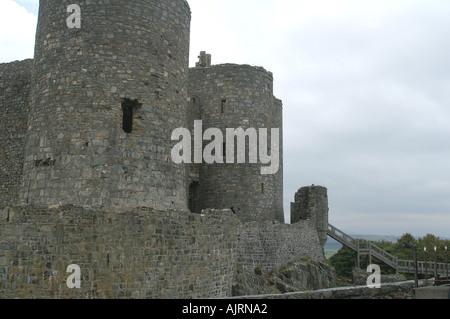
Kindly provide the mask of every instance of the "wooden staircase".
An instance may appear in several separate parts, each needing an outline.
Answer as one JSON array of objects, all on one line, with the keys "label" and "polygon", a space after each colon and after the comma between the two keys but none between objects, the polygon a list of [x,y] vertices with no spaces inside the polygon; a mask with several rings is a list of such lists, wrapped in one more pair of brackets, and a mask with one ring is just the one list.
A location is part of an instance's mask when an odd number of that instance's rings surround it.
[{"label": "wooden staircase", "polygon": [[[369,241],[357,239],[350,236],[332,225],[328,224],[327,234],[329,236],[357,253],[357,257],[358,267],[360,267],[360,256],[365,255],[369,255],[369,264],[372,264],[372,256],[399,272],[406,273],[414,273],[414,261],[400,260],[395,256],[387,252]],[[435,263],[430,261],[426,262],[422,261],[418,261],[417,264],[418,273],[423,274],[427,273],[432,275],[436,270],[437,274],[444,274],[448,273],[448,264],[442,263]]]}]

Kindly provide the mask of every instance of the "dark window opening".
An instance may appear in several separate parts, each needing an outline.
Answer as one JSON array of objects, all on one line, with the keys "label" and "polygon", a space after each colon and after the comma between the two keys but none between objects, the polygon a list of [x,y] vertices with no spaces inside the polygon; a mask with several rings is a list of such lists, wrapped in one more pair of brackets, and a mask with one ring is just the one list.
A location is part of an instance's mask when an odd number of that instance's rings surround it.
[{"label": "dark window opening", "polygon": [[224,112],[225,114],[227,101],[226,99],[222,99],[221,104],[220,111],[223,115]]},{"label": "dark window opening", "polygon": [[124,132],[128,133],[132,133],[133,127],[133,115],[134,111],[138,109],[142,104],[140,104],[137,100],[123,99],[122,103],[123,119],[122,125]]},{"label": "dark window opening", "polygon": [[35,162],[35,167],[46,167],[55,166],[56,160],[49,158],[45,159],[37,160]]},{"label": "dark window opening", "polygon": [[188,206],[189,210],[193,213],[201,213],[201,211],[199,205],[199,182],[194,181],[190,184],[188,192]]}]

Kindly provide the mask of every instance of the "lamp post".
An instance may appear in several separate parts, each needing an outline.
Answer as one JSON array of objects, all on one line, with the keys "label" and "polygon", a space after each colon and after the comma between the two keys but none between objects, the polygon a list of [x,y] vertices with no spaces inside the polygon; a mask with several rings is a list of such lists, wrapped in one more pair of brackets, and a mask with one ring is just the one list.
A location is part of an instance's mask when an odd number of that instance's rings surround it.
[{"label": "lamp post", "polygon": [[448,265],[448,248],[449,247],[445,246],[445,254],[446,270],[446,279],[448,280],[450,279],[449,277],[448,270],[449,272]]},{"label": "lamp post", "polygon": [[418,288],[418,270],[417,253],[417,247],[415,244],[413,247],[414,265],[414,275],[415,287]]},{"label": "lamp post", "polygon": [[427,250],[425,246],[424,248],[425,264],[425,280],[426,284],[428,279],[427,278]]},{"label": "lamp post", "polygon": [[434,273],[435,283],[436,283],[438,279],[437,268],[437,248],[435,245],[434,250]]}]

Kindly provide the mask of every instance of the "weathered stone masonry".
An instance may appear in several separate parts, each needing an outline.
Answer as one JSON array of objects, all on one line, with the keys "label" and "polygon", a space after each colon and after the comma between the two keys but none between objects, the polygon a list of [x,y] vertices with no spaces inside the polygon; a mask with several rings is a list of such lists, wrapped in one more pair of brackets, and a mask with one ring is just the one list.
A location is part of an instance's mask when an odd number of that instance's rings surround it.
[{"label": "weathered stone masonry", "polygon": [[[202,120],[203,130],[210,128],[218,128],[222,130],[224,137],[226,129],[249,128],[267,128],[269,133],[268,142],[269,149],[271,139],[270,132],[272,128],[280,129],[280,135],[282,140],[282,104],[273,96],[273,74],[262,68],[245,65],[228,64],[211,66],[211,64],[189,69],[189,92],[194,113]],[[276,220],[284,222],[283,202],[282,200],[283,182],[282,178],[283,170],[282,156],[279,161],[279,169],[276,174],[268,175],[261,175],[261,163],[255,164],[248,163],[248,155],[247,162],[243,164],[229,164],[199,165],[198,170],[199,193],[201,194],[199,209],[215,207],[233,207],[237,215],[242,219],[247,221]],[[280,144],[280,154],[284,152]]]},{"label": "weathered stone masonry", "polygon": [[0,207],[12,205],[17,203],[21,181],[24,157],[24,146],[27,128],[27,122],[29,106],[28,107],[31,83],[31,73],[33,64],[33,60],[26,60],[18,62],[0,64],[0,170]]},{"label": "weathered stone masonry", "polygon": [[[230,296],[235,267],[238,220],[230,211],[207,211],[203,215],[169,211],[160,212],[149,209],[137,209],[120,213],[74,207],[64,207],[55,209],[6,209],[0,211],[0,297],[5,298],[197,298]],[[66,273],[67,265],[76,264],[80,266],[82,277],[82,289],[69,289],[65,283],[70,273]]]},{"label": "weathered stone masonry", "polygon": [[307,220],[291,225],[279,223],[278,221],[251,222],[242,224],[238,235],[237,258],[237,262],[250,272],[257,268],[267,273],[271,270],[280,268],[295,260],[299,260],[305,258],[312,258],[316,260],[324,260],[323,247],[320,243],[317,232],[311,220]]},{"label": "weathered stone masonry", "polygon": [[[146,208],[114,212],[70,206],[52,209],[21,207],[0,209],[0,297],[5,298],[183,298],[230,297],[237,264],[252,272],[258,268],[265,272],[279,268],[294,260],[305,258],[324,259],[322,248],[311,220],[303,221],[293,225],[282,224],[277,221],[254,222],[244,223],[229,210],[206,210],[201,214],[193,214],[188,212],[156,211]],[[69,275],[66,270],[70,264],[80,265],[82,273],[82,289],[69,289],[65,283]]]},{"label": "weathered stone masonry", "polygon": [[[190,8],[185,0],[145,1],[75,1],[81,6],[83,23],[81,29],[69,29],[66,24],[67,8],[74,1],[47,0],[40,3],[34,62],[29,120],[25,151],[23,182],[20,197],[23,204],[48,205],[76,205],[112,209],[119,209],[145,206],[157,209],[184,209],[186,200],[184,168],[170,161],[171,142],[170,137],[173,129],[186,126],[187,81],[190,33]],[[133,112],[133,131],[129,134],[122,129],[124,98],[141,104]]]},{"label": "weathered stone masonry", "polygon": [[326,187],[311,185],[313,186],[301,187],[295,195],[295,202],[291,204],[291,223],[295,224],[301,221],[312,220],[314,229],[318,232],[320,242],[322,246],[327,242],[328,221],[328,196]]},{"label": "weathered stone masonry", "polygon": [[[280,139],[280,167],[276,175],[260,175],[261,164],[175,165],[170,158],[172,130],[182,127],[192,130],[194,120],[203,119],[204,128],[278,128],[283,136],[282,102],[273,96],[273,74],[262,68],[235,64],[211,65],[211,56],[204,54],[195,68],[188,69],[190,21],[191,15],[188,3],[184,0],[76,1],[82,9],[82,29],[70,29],[66,27],[67,6],[75,1],[47,0],[40,3],[34,60],[0,64],[0,298],[197,298],[230,296],[237,263],[251,272],[256,268],[267,271],[305,257],[323,260],[323,232],[328,216],[326,188],[316,189],[297,197],[292,209],[293,225],[284,224],[283,201],[283,143]],[[82,273],[82,289],[68,289],[66,267],[71,264],[80,265]]]}]

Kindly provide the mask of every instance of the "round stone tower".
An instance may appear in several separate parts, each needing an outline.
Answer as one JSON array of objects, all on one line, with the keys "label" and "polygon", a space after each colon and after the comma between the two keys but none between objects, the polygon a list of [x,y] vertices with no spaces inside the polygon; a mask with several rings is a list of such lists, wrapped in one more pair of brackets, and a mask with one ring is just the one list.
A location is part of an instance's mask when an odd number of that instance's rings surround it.
[{"label": "round stone tower", "polygon": [[185,126],[186,115],[190,20],[190,9],[186,0],[141,0],[75,1],[80,8],[78,21],[71,0],[40,0],[39,20],[37,28],[30,111],[25,151],[24,174],[20,196],[23,203],[41,206],[72,205],[118,209],[137,207],[184,210],[186,206],[185,167],[173,164],[170,158],[172,130]]},{"label": "round stone tower", "polygon": [[[189,194],[199,201],[193,205],[196,209],[217,208],[232,208],[236,215],[245,221],[276,220],[284,222],[283,205],[283,186],[282,143],[282,102],[273,96],[273,74],[262,68],[245,65],[228,64],[211,66],[210,57],[202,52],[200,61],[195,68],[191,68],[189,72],[189,94],[191,98],[191,107],[196,108],[201,116],[203,133],[210,128],[216,128],[221,130],[223,135],[223,164],[218,163],[210,164],[204,163],[197,166],[198,176],[197,180],[191,180],[201,197]],[[271,154],[271,128],[279,128],[279,161],[278,169],[275,174],[262,174],[261,168],[270,165],[261,163],[257,147],[258,163],[251,163],[249,150],[250,138],[246,137],[245,163],[239,163],[236,156],[238,152],[238,139],[234,139],[234,163],[229,163],[225,155],[230,145],[227,145],[226,130],[240,128],[244,130],[255,129],[259,140],[261,136],[259,129],[268,129],[267,148],[268,154]],[[209,141],[203,141],[203,148],[207,145]]]}]

